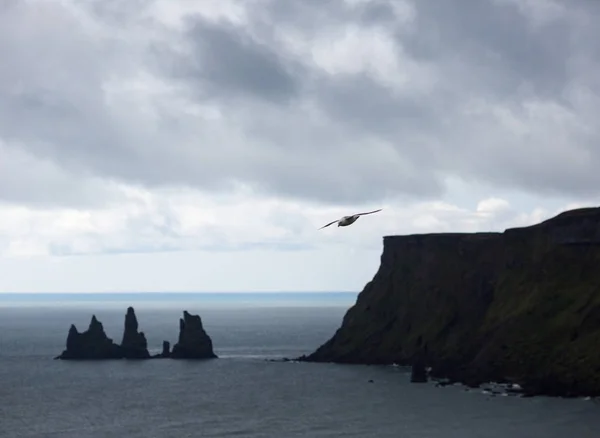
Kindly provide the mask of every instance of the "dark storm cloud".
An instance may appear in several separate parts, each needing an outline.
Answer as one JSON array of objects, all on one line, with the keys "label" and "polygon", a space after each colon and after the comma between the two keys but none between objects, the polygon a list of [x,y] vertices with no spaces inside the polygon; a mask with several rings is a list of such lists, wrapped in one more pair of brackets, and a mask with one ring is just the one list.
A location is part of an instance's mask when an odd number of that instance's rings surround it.
[{"label": "dark storm cloud", "polygon": [[262,98],[276,102],[286,101],[298,92],[298,80],[280,54],[255,40],[240,28],[228,23],[212,23],[198,16],[189,19],[185,36],[189,41],[192,50],[179,63],[181,70],[177,72],[180,77],[195,84],[207,94],[217,99],[232,96],[239,98]]},{"label": "dark storm cloud", "polygon": [[322,78],[316,93],[320,103],[330,116],[344,121],[351,128],[361,133],[376,134],[384,137],[393,142],[401,143],[402,133],[413,132],[424,132],[438,124],[439,108],[424,100],[417,94],[410,94],[399,96],[393,96],[389,86],[384,85],[364,75],[355,75],[348,77],[330,77]]},{"label": "dark storm cloud", "polygon": [[[448,116],[449,124],[436,132],[448,142],[446,147],[437,151],[440,168],[506,186],[554,195],[597,195],[600,176],[594,169],[600,164],[600,131],[589,122],[600,112],[600,89],[574,61],[582,58],[587,60],[586,68],[599,73],[600,61],[595,43],[600,37],[600,29],[583,18],[598,16],[599,7],[586,1],[554,2],[570,11],[544,20],[532,10],[519,9],[519,3],[512,1],[469,1],[459,9],[449,2],[424,1],[416,2],[418,32],[409,34],[397,31],[399,43],[417,59],[434,60],[452,87],[458,92],[451,104],[459,107],[460,94],[485,101],[490,107],[505,105],[515,117],[510,124],[523,124],[515,131],[524,130],[527,134],[516,132],[502,123],[502,119],[481,115],[461,115],[451,111]],[[579,86],[593,104],[584,108],[575,102],[569,92]],[[527,107],[527,101],[543,102],[547,109]],[[539,118],[544,110],[546,119]],[[540,9],[537,13],[542,14],[548,12]],[[532,5],[543,6],[543,1]]]},{"label": "dark storm cloud", "polygon": [[394,24],[395,20],[395,12],[391,3],[387,1],[374,1],[363,4],[360,10],[359,17],[362,22],[366,24],[383,23]]},{"label": "dark storm cloud", "polygon": [[[352,127],[391,141],[401,156],[409,158],[415,167],[419,161],[429,160],[422,174],[423,179],[430,178],[435,171],[541,193],[569,195],[596,195],[600,176],[594,169],[600,165],[600,133],[593,120],[599,113],[599,62],[597,41],[600,37],[600,29],[592,24],[600,7],[584,1],[555,4],[568,8],[568,13],[543,16],[548,10],[520,9],[518,3],[510,1],[469,1],[458,8],[455,2],[415,1],[415,22],[408,25],[390,19],[391,9],[378,4],[381,14],[371,14],[369,24],[378,24],[395,32],[399,53],[408,53],[412,59],[434,67],[439,80],[432,91],[399,97],[365,75],[353,75],[351,79],[334,77],[319,89],[320,103],[327,113]],[[522,123],[525,135],[516,132],[497,116],[508,109],[512,111],[513,123]],[[486,114],[465,114],[470,99],[487,106]],[[575,102],[571,93],[577,87],[582,89],[589,103],[585,107]],[[544,109],[528,109],[526,101],[537,101],[546,106],[545,114],[539,115]]]},{"label": "dark storm cloud", "polygon": [[[155,1],[139,2],[121,10],[117,2],[85,2],[86,22],[59,5],[15,3],[0,10],[0,139],[22,147],[29,154],[58,164],[72,173],[80,172],[148,185],[183,184],[210,190],[225,190],[236,182],[248,183],[267,193],[331,203],[373,202],[392,195],[424,197],[442,194],[444,177],[449,175],[537,192],[589,195],[600,182],[600,136],[596,121],[600,116],[598,26],[599,5],[583,0],[557,4],[570,7],[562,13],[539,22],[543,2],[522,4],[509,0],[466,0],[462,2],[423,0],[405,5],[404,11],[414,10],[414,17],[396,15],[402,1],[346,2],[342,0],[268,0],[252,3],[244,23],[204,18],[194,12],[184,18],[182,29],[171,28],[149,18]],[[380,33],[394,47],[398,69],[391,73],[388,59],[361,33],[352,47],[321,54],[349,32],[359,29]],[[120,88],[149,72],[169,86],[169,93],[152,95],[152,100],[136,100]],[[317,63],[331,61],[339,70],[333,74]],[[368,65],[356,70],[341,68],[348,63]],[[408,76],[405,85],[394,78]],[[176,9],[177,1],[163,4]],[[10,197],[6,189],[0,197]]]},{"label": "dark storm cloud", "polygon": [[347,4],[342,0],[292,0],[284,2],[273,0],[267,0],[262,6],[252,11],[253,18],[260,23],[267,25],[281,25],[290,24],[300,26],[306,29],[313,30],[318,30],[319,26],[336,22],[347,22],[354,18]]},{"label": "dark storm cloud", "polygon": [[415,59],[425,59],[446,64],[450,73],[459,74],[462,78],[452,77],[448,79],[467,82],[479,91],[499,99],[515,96],[524,85],[539,96],[558,97],[568,78],[567,61],[572,49],[570,38],[571,23],[566,20],[559,20],[534,28],[529,18],[520,12],[516,3],[486,0],[463,0],[459,9],[454,2],[439,2],[432,0],[424,0],[415,3],[417,32],[410,34],[398,30],[398,41]]}]

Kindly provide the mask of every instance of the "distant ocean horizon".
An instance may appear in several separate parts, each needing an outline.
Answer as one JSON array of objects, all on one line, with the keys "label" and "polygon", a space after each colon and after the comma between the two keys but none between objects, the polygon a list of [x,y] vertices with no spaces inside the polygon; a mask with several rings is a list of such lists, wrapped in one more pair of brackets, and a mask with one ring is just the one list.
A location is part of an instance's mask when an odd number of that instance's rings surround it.
[{"label": "distant ocean horizon", "polygon": [[188,303],[215,306],[235,304],[237,306],[249,305],[253,306],[279,306],[277,305],[318,307],[329,306],[350,306],[354,304],[359,292],[337,291],[319,291],[278,292],[274,291],[246,292],[141,292],[0,292],[0,306],[29,306],[76,305],[86,303],[136,305],[152,306],[152,302],[164,306],[170,304],[179,306]]}]

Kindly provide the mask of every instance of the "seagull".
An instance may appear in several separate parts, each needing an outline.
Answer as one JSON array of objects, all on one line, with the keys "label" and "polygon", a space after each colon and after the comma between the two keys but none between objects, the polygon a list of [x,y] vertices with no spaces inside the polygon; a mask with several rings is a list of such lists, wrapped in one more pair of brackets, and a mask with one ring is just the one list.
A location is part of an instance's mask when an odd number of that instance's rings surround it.
[{"label": "seagull", "polygon": [[355,214],[350,216],[345,216],[338,220],[335,220],[327,224],[320,228],[321,229],[322,229],[331,225],[337,222],[338,223],[338,227],[342,226],[348,226],[355,222],[360,216],[375,213],[380,211],[383,209],[378,209],[373,211]]}]

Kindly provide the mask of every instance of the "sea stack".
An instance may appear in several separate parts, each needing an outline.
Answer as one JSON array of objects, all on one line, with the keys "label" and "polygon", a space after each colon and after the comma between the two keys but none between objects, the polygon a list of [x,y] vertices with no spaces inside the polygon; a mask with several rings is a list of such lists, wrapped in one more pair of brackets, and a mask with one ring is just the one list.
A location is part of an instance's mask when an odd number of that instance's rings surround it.
[{"label": "sea stack", "polygon": [[163,345],[161,355],[163,357],[169,357],[170,355],[170,342],[168,341],[163,341]]},{"label": "sea stack", "polygon": [[125,315],[124,328],[121,345],[116,344],[106,335],[102,323],[93,315],[88,329],[84,333],[79,333],[75,325],[71,325],[66,342],[66,349],[54,359],[87,359],[91,360],[112,359],[144,359],[163,358],[186,359],[203,359],[218,358],[213,350],[212,341],[204,329],[200,316],[191,314],[184,310],[181,320],[178,341],[171,350],[170,342],[163,340],[162,353],[151,355],[148,350],[148,343],[144,332],[137,331],[139,327],[134,308],[129,306]]},{"label": "sea stack", "polygon": [[159,359],[162,358],[168,358],[171,356],[170,347],[170,342],[165,340],[166,341],[163,341],[162,349],[161,353],[156,354],[151,357],[153,358]]},{"label": "sea stack", "polygon": [[114,343],[105,333],[102,323],[98,321],[95,315],[93,315],[87,330],[81,333],[79,333],[75,325],[71,324],[66,343],[66,349],[58,356],[54,359],[71,360],[86,360],[115,359],[121,357],[121,350],[120,346]]},{"label": "sea stack", "polygon": [[147,348],[147,341],[144,332],[138,332],[138,322],[133,307],[128,307],[125,318],[123,338],[121,344],[122,356],[127,359],[144,359],[151,358]]},{"label": "sea stack", "polygon": [[180,327],[178,341],[173,347],[170,357],[176,359],[203,359],[218,358],[213,351],[212,341],[204,329],[201,319],[199,315],[193,315],[184,310],[183,316],[180,320]]}]

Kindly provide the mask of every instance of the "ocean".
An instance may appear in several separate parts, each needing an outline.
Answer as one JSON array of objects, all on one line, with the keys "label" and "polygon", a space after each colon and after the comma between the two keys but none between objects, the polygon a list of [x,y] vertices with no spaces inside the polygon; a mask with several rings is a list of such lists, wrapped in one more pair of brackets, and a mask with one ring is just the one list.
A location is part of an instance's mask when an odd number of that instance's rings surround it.
[{"label": "ocean", "polygon": [[[356,301],[356,293],[166,294],[0,294],[0,438],[201,437],[314,437],[475,438],[600,437],[600,405],[596,400],[535,397],[496,396],[458,386],[437,387],[433,384],[410,384],[410,371],[401,367],[322,364],[265,361],[270,358],[293,357],[312,352],[337,330],[347,309]],[[75,323],[80,331],[86,329],[93,313],[103,323],[106,333],[117,342],[121,340],[125,311],[130,304],[135,308],[141,330],[146,333],[151,353],[160,351],[163,339],[175,344],[182,310],[200,314],[219,359],[199,362],[169,360],[74,362],[52,360],[63,350],[70,323]]]}]

